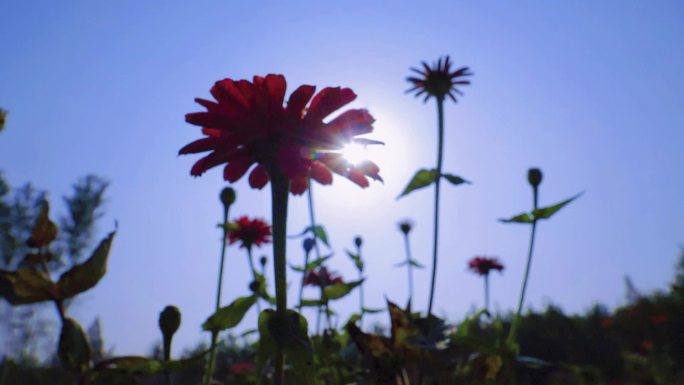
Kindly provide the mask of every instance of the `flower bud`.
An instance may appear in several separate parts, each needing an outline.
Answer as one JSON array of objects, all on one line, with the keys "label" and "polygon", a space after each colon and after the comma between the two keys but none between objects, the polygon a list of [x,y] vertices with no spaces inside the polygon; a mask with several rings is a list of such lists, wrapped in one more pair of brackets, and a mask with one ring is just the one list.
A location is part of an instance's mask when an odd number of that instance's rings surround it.
[{"label": "flower bud", "polygon": [[258,281],[254,280],[249,284],[249,288],[252,292],[256,293],[259,291],[260,285]]},{"label": "flower bud", "polygon": [[360,248],[362,246],[363,242],[362,238],[360,236],[356,236],[354,239],[354,242],[357,248]]},{"label": "flower bud", "polygon": [[260,263],[263,268],[265,266],[267,262],[267,258],[266,256],[262,256],[260,259]]},{"label": "flower bud", "polygon": [[412,226],[413,226],[412,222],[408,220],[406,220],[399,223],[399,228],[401,232],[405,235],[406,235],[412,230]]},{"label": "flower bud", "polygon": [[220,199],[224,206],[226,210],[235,202],[236,198],[236,194],[234,189],[230,187],[226,187],[221,191],[220,195]]},{"label": "flower bud", "polygon": [[314,248],[315,244],[315,240],[312,238],[305,238],[303,242],[303,248],[307,254]]},{"label": "flower bud", "polygon": [[528,171],[528,181],[532,187],[536,188],[540,185],[543,176],[541,170],[537,168],[530,168]]},{"label": "flower bud", "polygon": [[160,313],[159,320],[159,326],[165,339],[168,338],[170,339],[180,326],[181,320],[181,314],[179,310],[176,306],[169,305]]}]

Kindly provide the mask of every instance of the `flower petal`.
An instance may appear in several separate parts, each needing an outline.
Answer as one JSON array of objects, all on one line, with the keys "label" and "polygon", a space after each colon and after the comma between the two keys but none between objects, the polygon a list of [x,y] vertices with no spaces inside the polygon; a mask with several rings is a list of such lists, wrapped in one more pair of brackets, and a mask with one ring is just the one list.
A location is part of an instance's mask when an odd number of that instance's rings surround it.
[{"label": "flower petal", "polygon": [[300,177],[293,178],[291,179],[290,190],[294,195],[300,195],[304,193],[308,187],[308,181],[306,177],[304,176],[298,176]]},{"label": "flower petal", "polygon": [[246,156],[242,156],[232,160],[225,166],[224,171],[224,179],[232,183],[238,180],[246,173],[249,167],[255,162]]},{"label": "flower petal", "polygon": [[234,105],[241,108],[248,108],[249,105],[248,100],[237,86],[235,81],[228,79],[223,79],[223,80],[216,82],[210,91],[212,95],[220,104]]},{"label": "flower petal", "polygon": [[323,185],[327,185],[332,184],[333,177],[331,172],[326,166],[321,163],[317,161],[311,162],[310,174],[311,178],[312,178],[318,182]]},{"label": "flower petal", "polygon": [[269,176],[266,168],[262,165],[257,165],[250,174],[249,179],[249,183],[252,188],[261,189],[267,184],[269,180]]},{"label": "flower petal", "polygon": [[325,125],[325,131],[332,135],[336,135],[343,134],[348,137],[369,133],[373,131],[372,125],[375,120],[371,114],[366,109],[354,109],[346,111]]},{"label": "flower petal", "polygon": [[349,88],[329,87],[324,89],[315,96],[312,101],[306,116],[305,120],[311,122],[316,122],[323,119],[338,109],[354,100],[356,98],[356,94]]},{"label": "flower petal", "polygon": [[354,168],[364,174],[370,177],[375,180],[383,181],[379,174],[380,169],[376,164],[371,161],[365,160],[356,165]]},{"label": "flower petal", "polygon": [[309,167],[310,160],[306,159],[302,156],[302,149],[297,146],[282,146],[277,155],[277,161],[283,173],[291,179],[301,175],[305,175]]},{"label": "flower petal", "polygon": [[350,180],[358,185],[363,188],[365,188],[369,186],[369,182],[361,172],[357,170],[352,168],[352,169],[348,170],[346,177]]},{"label": "flower petal", "polygon": [[179,155],[185,154],[196,153],[207,151],[215,148],[218,141],[216,137],[210,137],[206,138],[203,138],[195,141],[185,146],[179,150]]},{"label": "flower petal", "polygon": [[308,85],[302,85],[295,90],[289,97],[286,109],[289,116],[298,119],[302,117],[303,110],[315,92],[315,87]]}]

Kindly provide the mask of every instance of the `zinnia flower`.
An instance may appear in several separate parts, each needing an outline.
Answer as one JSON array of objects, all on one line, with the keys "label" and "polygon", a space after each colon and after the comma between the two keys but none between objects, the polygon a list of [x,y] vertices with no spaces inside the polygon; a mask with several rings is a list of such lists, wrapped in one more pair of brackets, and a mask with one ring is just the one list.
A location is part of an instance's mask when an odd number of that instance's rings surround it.
[{"label": "zinnia flower", "polygon": [[504,267],[498,260],[497,258],[482,257],[478,256],[479,257],[475,257],[469,261],[468,266],[470,270],[480,275],[484,276],[488,275],[491,270],[503,271]]},{"label": "zinnia flower", "polygon": [[355,99],[357,95],[349,88],[325,88],[314,96],[315,86],[302,85],[293,92],[284,107],[286,84],[284,76],[271,74],[265,77],[255,76],[252,81],[226,79],[216,82],[210,91],[216,102],[197,98],[196,102],[205,107],[208,111],[186,114],[186,122],[202,127],[205,137],[187,145],[180,150],[179,155],[212,151],[195,163],[191,170],[191,175],[198,176],[213,167],[224,164],[224,179],[232,183],[238,180],[252,167],[248,182],[252,188],[261,189],[267,184],[273,172],[281,172],[291,180],[291,193],[300,194],[307,190],[309,177],[325,185],[332,183],[332,172],[343,176],[362,187],[367,187],[369,183],[366,177],[381,181],[378,165],[368,161],[352,164],[346,161],[339,152],[346,144],[354,142],[364,145],[380,143],[372,140],[354,137],[372,132],[374,119],[365,109],[353,109],[344,112],[328,122],[322,121],[334,112]]},{"label": "zinnia flower", "polygon": [[229,243],[233,244],[239,241],[241,242],[240,248],[241,247],[249,249],[254,245],[258,247],[265,243],[270,243],[271,228],[264,220],[258,219],[249,219],[247,216],[243,216],[230,224],[230,228],[228,233]]},{"label": "zinnia flower", "polygon": [[416,97],[425,94],[424,103],[432,96],[440,100],[444,100],[445,96],[449,96],[454,102],[458,102],[454,94],[464,95],[456,86],[470,85],[470,81],[463,78],[473,75],[469,71],[469,67],[463,67],[455,71],[451,72],[451,63],[448,55],[444,59],[439,58],[437,62],[431,69],[426,62],[421,62],[423,69],[410,68],[421,77],[408,77],[407,80],[414,86],[406,92],[416,91]]},{"label": "zinnia flower", "polygon": [[308,271],[304,278],[304,285],[317,286],[323,288],[334,284],[343,283],[342,278],[329,271],[325,267],[321,267],[316,270],[312,270]]},{"label": "zinnia flower", "polygon": [[239,374],[243,374],[250,373],[255,371],[255,365],[249,362],[239,362],[232,364],[229,368],[229,369],[232,373]]}]

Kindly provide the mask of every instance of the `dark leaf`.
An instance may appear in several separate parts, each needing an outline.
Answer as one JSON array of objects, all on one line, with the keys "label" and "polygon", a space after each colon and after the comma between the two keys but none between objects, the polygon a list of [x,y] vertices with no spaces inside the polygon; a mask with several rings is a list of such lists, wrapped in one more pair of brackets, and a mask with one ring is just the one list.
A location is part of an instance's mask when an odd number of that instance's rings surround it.
[{"label": "dark leaf", "polygon": [[351,258],[355,265],[358,271],[363,272],[364,268],[364,264],[363,261],[360,256],[347,250],[346,251],[347,255]]},{"label": "dark leaf", "polygon": [[[309,271],[313,270],[321,265],[326,261],[333,256],[332,254],[330,255],[321,257],[314,260],[308,263],[306,270]],[[290,265],[290,268],[298,272],[304,272],[305,270],[302,266],[298,266]]]},{"label": "dark leaf", "polygon": [[312,233],[316,238],[321,240],[326,246],[330,247],[327,234],[323,226],[319,225],[314,226],[309,226],[305,228],[302,232],[296,235],[290,236],[290,238],[296,238],[304,236],[308,233]]},{"label": "dark leaf", "polygon": [[27,267],[19,269],[15,272],[0,270],[0,297],[4,298],[13,305],[19,305],[45,301],[54,299],[55,285],[45,273]]},{"label": "dark leaf", "polygon": [[421,169],[414,175],[409,183],[399,196],[396,198],[398,199],[412,192],[412,191],[426,187],[435,182],[437,178],[438,174],[436,169]]},{"label": "dark leaf", "polygon": [[115,232],[111,232],[107,237],[101,241],[99,245],[88,259],[83,263],[75,266],[61,276],[57,284],[57,298],[64,299],[70,298],[95,286],[106,273],[108,257]]},{"label": "dark leaf", "polygon": [[363,283],[364,279],[359,280],[346,283],[340,283],[334,284],[324,288],[323,293],[328,300],[332,300],[341,298],[345,296],[351,292],[355,288]]},{"label": "dark leaf", "polygon": [[320,300],[306,299],[302,299],[300,306],[305,307],[316,307],[320,306],[324,304],[324,302]]},{"label": "dark leaf", "polygon": [[49,204],[47,200],[42,200],[40,211],[37,217],[30,237],[27,242],[27,246],[35,248],[41,248],[46,246],[56,239],[58,231],[56,224],[49,219]]},{"label": "dark leaf", "polygon": [[450,174],[442,174],[443,179],[444,178],[452,184],[455,185],[464,184],[468,184],[472,183],[458,176]]},{"label": "dark leaf", "polygon": [[4,129],[6,120],[7,112],[6,110],[0,109],[0,132]]},{"label": "dark leaf", "polygon": [[547,219],[549,218],[565,206],[582,195],[584,193],[580,193],[568,199],[567,199],[553,205],[537,209],[533,213],[534,217],[539,220],[540,219]]},{"label": "dark leaf", "polygon": [[79,324],[74,320],[70,318],[64,318],[62,325],[58,347],[58,353],[60,360],[65,368],[73,373],[79,374],[84,373],[90,368],[90,358],[91,350],[83,330]]},{"label": "dark leaf", "polygon": [[203,330],[217,332],[235,327],[240,323],[246,313],[256,302],[258,298],[255,294],[254,296],[240,297],[235,300],[229,305],[218,310],[205,321],[202,326]]},{"label": "dark leaf", "polygon": [[383,312],[384,310],[385,309],[377,308],[372,308],[362,307],[363,314],[364,313],[373,314]]}]

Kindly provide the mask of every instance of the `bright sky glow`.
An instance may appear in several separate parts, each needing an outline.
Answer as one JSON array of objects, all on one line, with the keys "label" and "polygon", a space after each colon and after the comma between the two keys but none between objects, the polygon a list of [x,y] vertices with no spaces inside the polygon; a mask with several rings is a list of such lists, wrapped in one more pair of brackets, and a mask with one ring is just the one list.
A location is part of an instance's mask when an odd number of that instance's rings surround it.
[{"label": "bright sky glow", "polygon": [[[365,157],[379,164],[384,183],[374,182],[365,190],[337,175],[332,186],[313,186],[317,220],[327,228],[335,254],[330,267],[349,279],[356,279],[355,268],[344,252],[356,235],[364,236],[366,306],[382,308],[386,297],[403,304],[407,293],[404,271],[393,266],[404,259],[402,239],[395,223],[406,217],[415,221],[412,242],[414,257],[429,268],[415,271],[416,309],[426,309],[430,263],[432,188],[395,200],[417,168],[434,168],[436,135],[435,105],[405,94],[409,69],[449,53],[456,67],[468,65],[475,75],[457,104],[447,103],[444,170],[472,181],[473,185],[443,188],[440,258],[435,309],[452,320],[460,319],[481,301],[481,280],[466,271],[466,261],[476,254],[499,256],[507,270],[491,279],[492,308],[507,312],[515,306],[520,287],[529,228],[499,224],[497,219],[528,210],[531,197],[525,178],[527,167],[538,166],[544,171],[540,202],[548,205],[585,190],[577,202],[540,226],[527,303],[536,309],[551,301],[570,311],[582,311],[598,301],[611,306],[623,303],[625,274],[644,292],[667,287],[684,235],[684,154],[684,112],[680,90],[684,89],[684,3],[680,1],[522,2],[502,4],[446,0],[421,2],[315,1],[262,2],[188,1],[71,2],[3,0],[0,27],[0,107],[9,110],[7,127],[0,135],[0,168],[14,186],[30,181],[49,191],[55,210],[61,209],[60,197],[79,176],[94,172],[112,181],[100,235],[119,225],[106,278],[79,300],[72,313],[86,326],[99,315],[107,344],[119,354],[145,354],[160,337],[156,318],[165,305],[176,304],[184,314],[175,349],[179,351],[209,337],[199,327],[213,309],[220,234],[216,226],[222,215],[217,193],[226,184],[218,167],[195,179],[188,173],[197,156],[177,157],[178,149],[201,136],[198,128],[184,123],[184,114],[202,110],[192,99],[209,97],[210,87],[217,79],[281,73],[288,79],[287,95],[301,84],[350,87],[359,97],[346,108],[367,108],[376,119],[374,133],[365,136],[387,144],[367,147]],[[235,184],[239,196],[230,217],[247,215],[270,219],[270,189],[252,190],[244,178]],[[224,295],[226,301],[246,293],[249,274],[243,249],[229,248]],[[290,199],[288,233],[296,234],[309,224],[305,196]],[[358,306],[356,294],[335,304],[343,319]],[[288,242],[288,258],[296,265],[303,259],[300,239]],[[256,313],[250,310],[238,332],[254,324]],[[288,271],[292,299],[300,277]],[[255,251],[258,256],[272,252],[266,247]],[[373,318],[386,323],[386,314]]]}]

